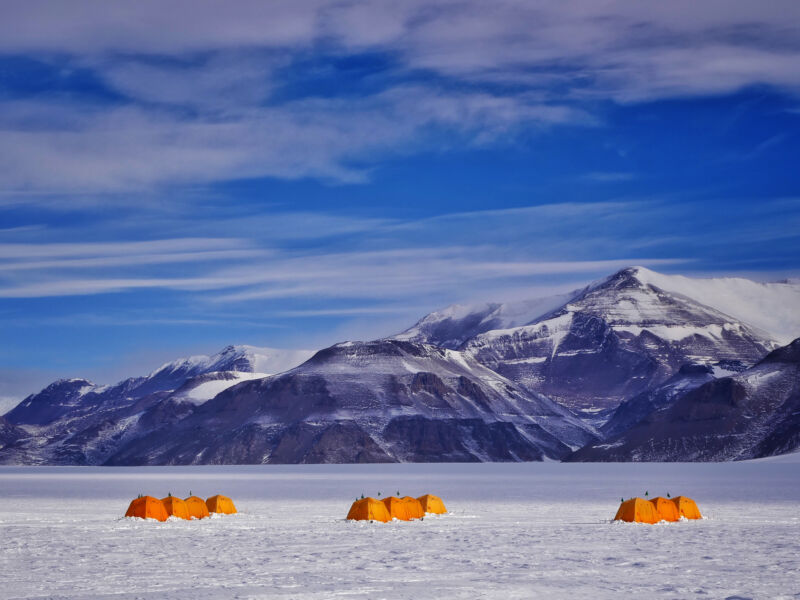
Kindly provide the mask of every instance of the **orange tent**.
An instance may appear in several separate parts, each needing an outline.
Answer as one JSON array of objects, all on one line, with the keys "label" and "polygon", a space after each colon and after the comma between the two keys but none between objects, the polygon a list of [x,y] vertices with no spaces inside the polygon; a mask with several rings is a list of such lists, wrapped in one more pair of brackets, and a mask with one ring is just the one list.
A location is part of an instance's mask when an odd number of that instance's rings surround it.
[{"label": "orange tent", "polygon": [[161,500],[168,515],[188,520],[190,516],[185,502],[182,499],[171,496],[166,497]]},{"label": "orange tent", "polygon": [[422,505],[418,499],[408,496],[401,499],[407,506],[407,511],[410,519],[419,519],[424,518],[425,512]]},{"label": "orange tent", "polygon": [[442,514],[448,513],[442,500],[438,496],[427,494],[417,498],[420,503],[425,513]]},{"label": "orange tent", "polygon": [[658,518],[663,521],[674,522],[680,520],[680,515],[675,504],[669,499],[662,497],[657,497],[650,500],[654,507]]},{"label": "orange tent", "polygon": [[205,501],[201,498],[196,496],[191,496],[185,499],[186,507],[190,518],[201,519],[209,516],[209,511]]},{"label": "orange tent", "polygon": [[679,496],[671,499],[675,505],[680,516],[689,519],[701,519],[702,516],[695,502],[690,498],[682,496]]},{"label": "orange tent", "polygon": [[370,497],[357,500],[353,503],[347,516],[347,520],[365,520],[387,522],[392,519],[384,503]]},{"label": "orange tent", "polygon": [[210,513],[215,513],[232,514],[237,513],[237,511],[232,500],[224,495],[215,495],[207,499],[206,502],[207,507]]},{"label": "orange tent", "polygon": [[648,501],[640,498],[635,498],[622,502],[613,520],[620,520],[630,522],[638,522],[654,524],[659,521],[654,505]]},{"label": "orange tent", "polygon": [[409,512],[409,504],[402,499],[393,496],[384,498],[383,502],[389,514],[390,518],[407,521],[413,518]]},{"label": "orange tent", "polygon": [[125,516],[128,517],[134,517],[148,519],[154,519],[160,521],[166,521],[169,516],[161,500],[148,496],[143,496],[133,500],[130,504]]}]

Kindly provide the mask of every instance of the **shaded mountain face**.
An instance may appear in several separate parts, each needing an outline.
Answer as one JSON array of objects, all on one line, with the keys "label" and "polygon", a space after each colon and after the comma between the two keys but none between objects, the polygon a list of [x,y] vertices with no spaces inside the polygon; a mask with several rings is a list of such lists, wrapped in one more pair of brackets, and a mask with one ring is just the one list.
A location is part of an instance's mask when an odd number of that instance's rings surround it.
[{"label": "shaded mountain face", "polygon": [[466,341],[461,347],[465,353],[518,384],[546,395],[568,407],[589,416],[598,411],[613,409],[622,402],[668,380],[687,362],[717,363],[730,360],[752,365],[776,345],[767,335],[731,317],[681,294],[666,291],[648,282],[648,272],[640,268],[630,268],[586,289],[561,307],[526,326],[485,332]]},{"label": "shaded mountain face", "polygon": [[132,441],[109,458],[108,464],[198,464],[237,463],[528,460],[561,457],[596,437],[593,431],[568,411],[542,396],[528,393],[470,358],[455,351],[396,340],[340,344],[321,351],[304,364],[282,375],[240,383],[205,403],[175,426]]},{"label": "shaded mountain face", "polygon": [[605,438],[614,438],[636,425],[655,411],[664,409],[670,406],[679,395],[715,379],[713,368],[707,365],[699,364],[687,364],[682,366],[678,372],[662,384],[646,390],[621,404],[615,409],[610,418],[599,430]]},{"label": "shaded mountain face", "polygon": [[4,417],[0,417],[0,450],[13,445],[22,438],[26,437],[26,433],[20,428],[9,423]]},{"label": "shaded mountain face", "polygon": [[[247,346],[229,346],[213,356],[203,355],[180,359],[163,365],[145,377],[130,378],[111,386],[97,385],[85,379],[58,380],[38,393],[28,397],[5,415],[9,422],[19,425],[46,425],[61,419],[78,417],[95,411],[118,408],[132,404],[136,400],[155,393],[174,391],[190,381],[210,373],[258,373],[263,376],[288,369],[302,362],[313,354],[308,351],[285,351]],[[274,370],[257,372],[257,368]],[[217,379],[235,376],[220,375]]]},{"label": "shaded mountain face", "polygon": [[42,425],[55,421],[76,410],[83,410],[83,402],[87,393],[95,389],[95,385],[86,379],[70,379],[68,380],[59,380],[51,384],[37,394],[30,395],[4,416],[8,421],[15,424],[21,424]]},{"label": "shaded mountain face", "polygon": [[657,409],[632,428],[616,437],[588,445],[568,458],[573,461],[716,461],[749,459],[789,452],[800,446],[800,338],[789,345],[773,351],[755,366],[737,375],[713,380],[681,394],[664,410]]},{"label": "shaded mountain face", "polygon": [[[800,299],[800,284],[759,284],[740,279],[698,280],[660,274],[632,267],[574,293],[542,300],[450,308],[429,315],[395,338],[365,343],[344,343],[325,349],[298,367],[311,354],[232,345],[214,356],[195,356],[167,363],[146,377],[131,378],[112,386],[99,386],[82,379],[62,380],[25,399],[0,422],[0,464],[151,464],[518,460],[558,459],[585,445],[599,449],[596,430],[585,422],[602,425],[602,434],[616,440],[675,408],[687,394],[715,383],[712,376],[725,376],[753,365],[775,346],[776,330],[793,331],[800,327],[796,301]],[[769,453],[796,446],[797,413],[777,414],[775,425],[754,452]],[[772,363],[792,363],[791,349],[769,355]],[[734,394],[737,385],[721,384],[711,396]],[[738,315],[733,317],[708,303],[717,301]],[[770,333],[749,326],[748,319],[769,328]],[[582,421],[563,406],[571,407],[586,420]]]},{"label": "shaded mountain face", "polygon": [[214,356],[196,356],[167,363],[146,377],[130,378],[112,386],[100,386],[84,379],[61,380],[30,396],[5,415],[6,420],[24,434],[13,444],[0,449],[0,464],[101,464],[123,444],[132,439],[169,425],[188,416],[196,407],[225,389],[242,381],[268,375],[237,370],[280,366],[307,357],[308,351],[291,351],[281,358],[278,351],[247,346],[229,346]]}]

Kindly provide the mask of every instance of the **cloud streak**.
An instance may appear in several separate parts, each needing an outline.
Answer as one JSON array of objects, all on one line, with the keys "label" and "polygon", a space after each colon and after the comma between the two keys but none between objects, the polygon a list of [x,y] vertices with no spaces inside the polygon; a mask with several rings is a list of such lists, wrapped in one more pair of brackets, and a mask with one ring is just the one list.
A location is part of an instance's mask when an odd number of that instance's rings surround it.
[{"label": "cloud streak", "polygon": [[[800,13],[795,2],[680,2],[662,6],[649,3],[575,1],[558,3],[502,1],[488,5],[477,1],[405,2],[388,8],[384,2],[237,2],[221,15],[216,2],[169,3],[142,2],[114,7],[89,1],[73,4],[67,19],[58,1],[4,2],[0,33],[0,53],[33,55],[60,72],[89,71],[115,100],[76,105],[69,95],[17,99],[2,103],[0,151],[6,158],[0,166],[0,189],[4,192],[112,192],[260,177],[288,179],[311,178],[340,183],[363,183],[381,159],[426,150],[513,143],[515,136],[564,125],[592,126],[603,122],[595,107],[597,100],[632,103],[668,98],[725,94],[761,84],[791,95],[800,95]],[[339,59],[381,55],[387,63],[366,89],[357,81],[342,81],[335,93],[293,86],[293,77],[312,81]],[[322,66],[303,66],[311,53],[320,57]]]},{"label": "cloud streak", "polygon": [[[214,303],[251,303],[264,300],[313,298],[316,305],[301,309],[316,314],[344,315],[351,310],[364,313],[361,301],[429,302],[472,295],[476,289],[491,287],[529,287],[538,279],[556,276],[576,279],[610,271],[638,262],[653,266],[675,264],[683,259],[628,254],[589,259],[573,252],[572,258],[553,258],[555,252],[545,250],[569,230],[578,230],[578,223],[590,221],[593,225],[631,212],[632,203],[577,204],[565,203],[512,209],[453,213],[433,218],[404,221],[338,217],[332,220],[324,214],[296,213],[275,214],[274,221],[288,231],[302,231],[301,239],[312,244],[300,249],[269,231],[261,238],[184,238],[122,242],[23,244],[0,244],[0,298],[37,298],[92,295],[150,290],[169,290],[190,294]],[[539,237],[539,246],[508,253],[509,246],[533,235]],[[313,243],[330,235],[331,223],[342,238],[342,245]],[[318,306],[327,299],[345,300],[348,306]],[[260,229],[260,222],[274,220],[268,215],[254,221],[250,235]],[[181,227],[199,229],[201,225],[182,221]]]},{"label": "cloud streak", "polygon": [[[135,190],[167,185],[209,183],[222,180],[270,176],[288,179],[310,177],[347,183],[358,183],[366,179],[368,170],[358,165],[376,153],[400,155],[442,143],[479,146],[513,138],[519,127],[544,127],[560,124],[592,124],[592,118],[580,109],[537,102],[523,96],[505,97],[479,92],[448,92],[417,86],[399,86],[361,99],[302,99],[276,107],[236,108],[231,115],[202,114],[191,118],[165,110],[139,107],[107,108],[86,114],[83,108],[34,103],[17,108],[30,119],[21,123],[9,113],[3,118],[5,130],[0,139],[0,153],[9,158],[0,165],[0,183],[6,191],[37,189],[62,192]],[[29,122],[44,122],[45,126],[31,127]],[[52,119],[60,111],[63,124]]]}]

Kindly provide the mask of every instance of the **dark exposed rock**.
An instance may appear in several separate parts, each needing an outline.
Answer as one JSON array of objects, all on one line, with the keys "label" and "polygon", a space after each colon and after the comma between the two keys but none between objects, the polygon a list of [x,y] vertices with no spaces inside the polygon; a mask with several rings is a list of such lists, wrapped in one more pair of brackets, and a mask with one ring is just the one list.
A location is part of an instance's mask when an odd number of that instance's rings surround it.
[{"label": "dark exposed rock", "polygon": [[636,425],[655,411],[668,407],[680,395],[714,379],[712,368],[707,365],[688,364],[681,367],[675,375],[662,384],[644,391],[619,405],[614,411],[609,419],[601,428],[601,433],[607,438],[614,438]]},{"label": "dark exposed rock", "polygon": [[709,461],[749,459],[792,451],[800,445],[799,425],[800,399],[800,339],[773,352],[755,366],[737,375],[710,381],[680,394],[664,410],[654,410],[635,426],[615,437],[588,445],[568,457],[574,461]]},{"label": "dark exposed rock", "polygon": [[752,365],[763,357],[774,345],[766,336],[731,317],[682,295],[665,291],[648,282],[638,268],[623,270],[597,285],[588,288],[560,308],[524,326],[506,330],[485,332],[466,341],[460,348],[489,367],[530,390],[540,392],[577,411],[584,411],[587,418],[603,409],[612,409],[622,402],[663,383],[678,372],[681,366],[690,361]]},{"label": "dark exposed rock", "polygon": [[109,459],[109,464],[180,464],[215,463],[222,460],[239,463],[354,462],[477,460],[541,460],[544,456],[559,458],[594,437],[592,431],[564,409],[545,398],[524,392],[473,360],[453,351],[398,341],[342,344],[318,353],[312,360],[283,375],[240,383],[198,407],[191,415],[171,426],[130,442]]}]

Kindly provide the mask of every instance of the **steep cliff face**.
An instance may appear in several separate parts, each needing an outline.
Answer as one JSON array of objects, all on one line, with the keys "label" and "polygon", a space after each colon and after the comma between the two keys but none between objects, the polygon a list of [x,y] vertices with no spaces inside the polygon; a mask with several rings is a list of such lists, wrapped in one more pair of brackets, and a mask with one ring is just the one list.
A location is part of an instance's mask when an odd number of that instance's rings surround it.
[{"label": "steep cliff face", "polygon": [[699,386],[715,379],[713,368],[707,365],[699,364],[686,364],[673,376],[662,384],[646,390],[619,405],[614,411],[609,419],[601,428],[601,432],[605,438],[616,437],[639,423],[655,411],[667,408],[682,394]]},{"label": "steep cliff face", "polygon": [[85,379],[60,380],[25,399],[4,417],[19,432],[14,443],[0,447],[0,464],[100,464],[130,440],[171,425],[189,415],[199,405],[231,386],[242,381],[265,376],[269,373],[252,372],[256,368],[280,368],[286,365],[294,366],[311,355],[305,351],[289,351],[283,354],[276,350],[246,346],[229,346],[213,356],[194,356],[167,363],[146,376],[130,378],[111,386],[97,385]]},{"label": "steep cliff face", "polygon": [[606,280],[588,288],[558,309],[525,326],[482,333],[464,343],[461,349],[485,365],[524,387],[544,394],[572,409],[589,415],[593,412],[613,409],[623,401],[666,381],[688,362],[717,363],[730,360],[752,365],[776,345],[767,335],[719,311],[680,294],[666,291],[649,282],[647,271],[639,267],[621,271]]},{"label": "steep cliff face", "polygon": [[[147,376],[130,378],[111,386],[100,386],[83,379],[60,380],[24,400],[0,421],[0,464],[130,464],[523,460],[559,459],[586,445],[575,460],[699,460],[773,454],[797,447],[800,411],[794,410],[790,371],[795,359],[794,344],[774,352],[746,373],[790,332],[800,335],[800,284],[762,284],[741,279],[697,279],[663,275],[634,266],[570,294],[526,301],[453,307],[427,315],[410,329],[390,339],[338,344],[316,353],[230,345],[214,356],[194,356],[167,363]],[[748,412],[721,415],[719,406],[748,406]],[[702,422],[716,423],[703,439]]]},{"label": "steep cliff face", "polygon": [[373,342],[343,343],[324,350],[299,367],[278,376],[242,383],[229,389],[204,404],[174,429],[164,430],[131,442],[108,460],[113,464],[172,464],[232,462],[322,462],[540,460],[545,457],[560,458],[595,437],[594,432],[568,411],[542,396],[530,394],[470,358],[455,351],[395,340],[381,340]]},{"label": "steep cliff face", "polygon": [[680,394],[663,409],[656,409],[632,428],[615,437],[588,445],[568,458],[574,461],[716,461],[755,458],[792,451],[800,446],[800,344],[800,338],[791,344],[774,351],[756,365],[739,374],[710,381]]},{"label": "steep cliff face", "polygon": [[10,446],[26,436],[25,431],[18,427],[8,422],[4,417],[0,417],[0,450]]}]

